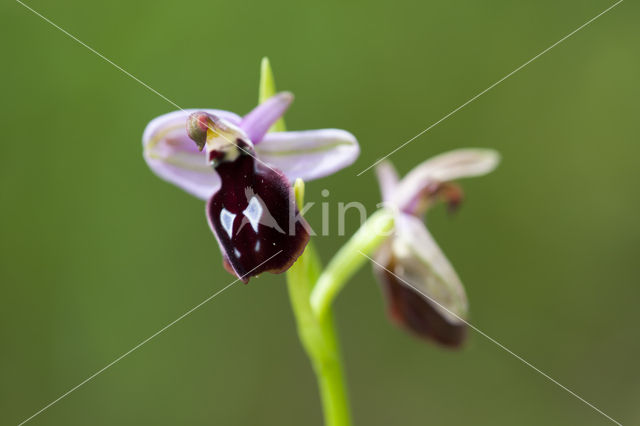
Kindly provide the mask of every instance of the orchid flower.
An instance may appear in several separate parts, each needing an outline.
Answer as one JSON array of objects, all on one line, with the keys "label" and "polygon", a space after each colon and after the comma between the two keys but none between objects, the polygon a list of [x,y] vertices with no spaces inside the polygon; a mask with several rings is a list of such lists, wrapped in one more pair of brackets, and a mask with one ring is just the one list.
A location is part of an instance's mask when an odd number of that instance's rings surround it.
[{"label": "orchid flower", "polygon": [[289,92],[276,93],[269,62],[265,57],[261,64],[260,105],[243,117],[224,110],[180,110],[160,116],[149,123],[143,134],[144,157],[153,173],[206,202],[207,221],[221,248],[225,268],[246,283],[250,277],[266,271],[276,273],[287,271],[287,285],[299,337],[317,376],[326,426],[349,426],[351,422],[344,374],[332,312],[332,302],[349,279],[370,258],[381,281],[391,318],[413,333],[451,347],[460,346],[466,334],[467,298],[459,278],[421,220],[425,212],[439,200],[445,200],[452,210],[462,201],[462,192],[452,180],[486,174],[497,166],[500,157],[492,150],[466,149],[445,153],[422,163],[401,180],[389,162],[383,162],[377,169],[385,208],[377,210],[336,253],[325,268],[311,243],[308,225],[300,213],[304,202],[304,182],[332,174],[354,162],[360,151],[354,136],[343,130],[332,129],[286,132],[281,118],[294,98]]},{"label": "orchid flower", "polygon": [[461,149],[439,155],[424,162],[412,170],[404,179],[400,180],[391,163],[383,162],[376,169],[382,193],[383,204],[395,212],[395,228],[393,234],[374,254],[374,269],[381,283],[387,302],[388,313],[395,322],[418,336],[430,339],[447,346],[456,347],[462,344],[466,335],[466,318],[468,311],[468,303],[464,288],[457,274],[427,229],[421,217],[425,212],[439,200],[446,201],[451,209],[457,208],[462,198],[462,192],[459,187],[451,182],[460,178],[484,175],[494,170],[499,162],[499,156],[495,151],[483,149]]},{"label": "orchid flower", "polygon": [[225,268],[247,283],[250,277],[266,271],[276,273],[286,271],[303,251],[309,238],[308,226],[297,210],[291,185],[296,179],[311,180],[329,175],[353,163],[359,154],[359,146],[354,136],[347,131],[336,129],[282,132],[267,132],[280,119],[293,100],[293,95],[286,91],[272,96],[243,117],[228,111],[209,109],[194,109],[175,111],[156,118],[147,125],[143,135],[144,159],[156,175],[207,202],[206,213],[209,224],[221,248]]}]

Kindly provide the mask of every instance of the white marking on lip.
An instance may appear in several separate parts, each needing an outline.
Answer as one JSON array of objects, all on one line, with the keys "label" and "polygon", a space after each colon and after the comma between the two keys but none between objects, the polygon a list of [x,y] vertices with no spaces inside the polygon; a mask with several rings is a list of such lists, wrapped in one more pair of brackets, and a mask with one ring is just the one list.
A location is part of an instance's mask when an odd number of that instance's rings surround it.
[{"label": "white marking on lip", "polygon": [[243,212],[243,213],[248,219],[252,227],[257,234],[258,230],[258,227],[264,208],[255,196],[251,198],[247,207]]},{"label": "white marking on lip", "polygon": [[220,219],[223,227],[229,236],[231,239],[233,235],[233,223],[236,216],[236,215],[223,208],[220,214]]}]

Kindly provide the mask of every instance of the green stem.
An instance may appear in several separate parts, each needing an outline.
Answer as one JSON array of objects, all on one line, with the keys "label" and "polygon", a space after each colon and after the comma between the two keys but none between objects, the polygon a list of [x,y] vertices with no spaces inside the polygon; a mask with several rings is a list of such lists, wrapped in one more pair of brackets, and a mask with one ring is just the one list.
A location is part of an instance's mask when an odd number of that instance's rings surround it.
[{"label": "green stem", "polygon": [[387,239],[394,226],[394,218],[392,212],[386,209],[381,209],[374,213],[369,218],[339,251],[335,255],[319,278],[311,294],[310,302],[315,316],[321,320],[329,315],[332,302],[346,283],[368,259],[365,255],[370,255]]},{"label": "green stem", "polygon": [[[339,347],[333,321],[333,317],[330,311],[321,321],[315,316],[310,304],[310,295],[314,285],[320,275],[321,265],[312,243],[310,241],[304,252],[287,272],[287,279],[289,295],[296,320],[299,337],[310,359],[318,381],[326,426],[349,426],[351,422],[345,382]],[[259,94],[259,103],[263,102],[275,93],[275,83],[268,58],[263,58],[261,65],[261,72]],[[298,207],[302,210],[304,191],[304,183],[299,178],[295,183],[294,188]],[[286,131],[284,120],[281,117],[272,127],[270,131]]]},{"label": "green stem", "polygon": [[[351,425],[346,387],[331,305],[336,295],[346,282],[367,259],[362,254],[370,254],[386,239],[393,226],[393,214],[386,210],[380,210],[372,215],[359,230],[338,252],[323,273],[321,265],[312,243],[309,243],[305,251],[287,272],[288,288],[292,307],[296,318],[299,337],[310,359],[318,381],[326,426],[347,426]],[[298,205],[302,204],[304,185],[300,182],[296,182],[295,189]]]},{"label": "green stem", "polygon": [[288,290],[293,310],[296,318],[298,333],[303,346],[310,359],[318,381],[326,426],[347,426],[351,424],[349,407],[343,369],[340,354],[340,350],[333,321],[333,316],[330,311],[320,320],[314,315],[309,302],[313,285],[320,274],[321,266],[311,241],[305,251],[287,273]]},{"label": "green stem", "polygon": [[[364,261],[364,257],[359,252],[371,253],[384,239],[383,234],[391,229],[394,219],[387,211],[381,211],[374,214],[338,253],[325,272],[321,274],[322,267],[311,241],[307,246],[304,252],[287,272],[287,279],[289,295],[296,320],[298,333],[303,346],[310,359],[318,381],[326,426],[351,426],[350,412],[338,340],[330,305],[337,292]],[[259,93],[259,103],[263,102],[275,93],[275,83],[268,58],[263,58],[261,65],[261,73]],[[304,192],[304,183],[298,179],[294,186],[297,204],[302,211]],[[271,131],[286,131],[283,118],[272,126]],[[312,299],[320,306],[312,306]]]}]

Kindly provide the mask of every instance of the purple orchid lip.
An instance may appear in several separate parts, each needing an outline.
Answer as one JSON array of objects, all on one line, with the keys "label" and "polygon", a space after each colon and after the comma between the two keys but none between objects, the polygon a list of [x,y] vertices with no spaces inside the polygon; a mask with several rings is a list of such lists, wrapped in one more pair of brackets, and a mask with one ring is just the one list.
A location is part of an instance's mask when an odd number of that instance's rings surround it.
[{"label": "purple orchid lip", "polygon": [[[257,158],[253,146],[244,130],[216,116],[200,111],[189,116],[186,125],[186,131],[200,150],[206,148],[207,158],[219,176],[221,186],[208,201],[206,211],[209,224],[221,248],[225,268],[247,283],[251,277],[266,271],[277,273],[286,271],[303,252],[309,239],[308,226],[299,216],[292,189],[286,177],[279,171],[263,163]],[[280,116],[272,113],[268,118],[249,120],[248,128],[260,129],[269,125]]]},{"label": "purple orchid lip", "polygon": [[295,203],[292,188],[284,175],[257,162],[249,155],[243,154],[233,161],[223,162],[216,167],[222,181],[221,189],[208,201],[206,212],[209,224],[216,237],[223,252],[227,268],[230,266],[234,273],[246,283],[250,277],[266,271],[274,273],[285,272],[302,253],[309,239],[306,222],[299,215]]}]

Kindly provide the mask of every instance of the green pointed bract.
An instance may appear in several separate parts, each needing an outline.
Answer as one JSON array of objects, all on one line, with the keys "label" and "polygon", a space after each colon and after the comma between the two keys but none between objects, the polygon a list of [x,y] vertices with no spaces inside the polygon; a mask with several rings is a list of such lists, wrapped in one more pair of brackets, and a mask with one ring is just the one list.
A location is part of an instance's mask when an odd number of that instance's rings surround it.
[{"label": "green pointed bract", "polygon": [[298,177],[294,183],[294,192],[297,205],[299,210],[302,211],[303,209],[305,188],[305,184],[303,180],[299,178]]},{"label": "green pointed bract", "polygon": [[[261,62],[261,68],[259,88],[259,103],[262,103],[275,94],[276,92],[275,82],[269,59],[265,56]],[[283,118],[280,118],[269,130],[269,132],[281,132],[286,131],[285,123]]]}]

